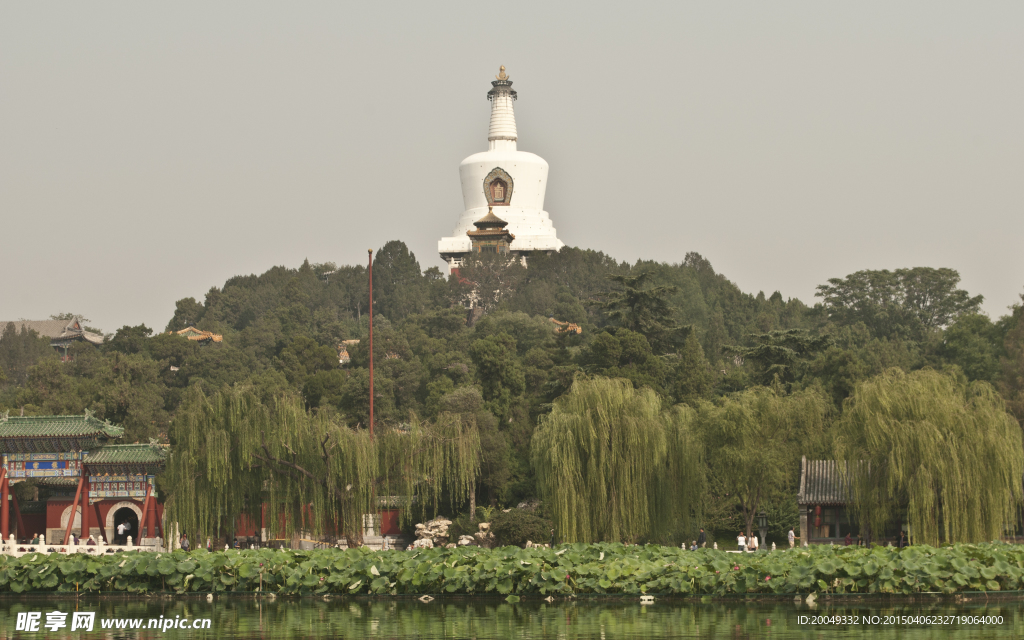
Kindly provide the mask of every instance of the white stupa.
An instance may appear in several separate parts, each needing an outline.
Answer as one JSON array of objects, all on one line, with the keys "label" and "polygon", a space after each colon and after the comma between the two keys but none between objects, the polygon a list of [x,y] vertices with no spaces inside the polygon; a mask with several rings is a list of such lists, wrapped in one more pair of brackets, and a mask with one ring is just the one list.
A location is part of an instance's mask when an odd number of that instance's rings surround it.
[{"label": "white stupa", "polygon": [[524,255],[538,251],[556,251],[565,245],[558,238],[544,204],[549,164],[537,155],[517,150],[517,134],[513,106],[516,94],[503,66],[487,95],[492,104],[487,151],[471,155],[460,163],[460,177],[465,209],[461,215],[451,237],[442,238],[438,244],[439,253],[451,267],[459,267],[464,256],[474,250],[467,232],[475,230],[473,223],[487,215],[490,207],[495,216],[508,223],[506,228],[515,236],[510,247],[513,254]]}]

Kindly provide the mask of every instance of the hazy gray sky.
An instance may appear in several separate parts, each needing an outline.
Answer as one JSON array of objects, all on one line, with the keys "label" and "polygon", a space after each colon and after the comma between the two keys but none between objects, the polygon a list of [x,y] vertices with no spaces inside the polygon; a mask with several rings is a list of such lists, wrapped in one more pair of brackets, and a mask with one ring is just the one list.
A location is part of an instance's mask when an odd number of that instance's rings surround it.
[{"label": "hazy gray sky", "polygon": [[1024,215],[1024,2],[744,2],[270,3],[2,2],[0,7],[0,319],[80,312],[105,331],[141,323],[163,330],[178,298],[202,295],[229,277],[302,261],[356,263],[391,239],[405,240],[424,267],[441,265],[435,242],[451,232],[462,206],[457,165],[466,155],[486,149],[489,82],[503,63],[515,84],[520,149],[540,154],[551,164],[546,208],[566,244],[602,250],[618,259],[680,262],[687,251],[698,251],[746,292],[774,291],[812,303],[815,285],[857,270],[925,266],[956,268],[969,292],[985,294],[987,312],[998,317],[1024,290],[1021,255]]}]

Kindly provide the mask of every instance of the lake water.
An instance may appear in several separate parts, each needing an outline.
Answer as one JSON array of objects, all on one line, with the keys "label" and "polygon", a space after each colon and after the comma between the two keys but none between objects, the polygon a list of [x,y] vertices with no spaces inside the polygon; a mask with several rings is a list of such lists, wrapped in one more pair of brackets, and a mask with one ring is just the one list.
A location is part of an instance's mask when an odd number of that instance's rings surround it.
[{"label": "lake water", "polygon": [[[983,595],[960,602],[819,601],[814,608],[788,601],[755,602],[736,600],[705,602],[661,599],[650,605],[641,605],[637,599],[507,603],[497,600],[439,598],[427,604],[414,600],[290,599],[262,600],[240,597],[222,597],[215,600],[162,598],[69,600],[50,597],[0,598],[0,638],[244,638],[521,639],[544,638],[572,639],[723,638],[906,638],[1024,638],[1024,599],[986,600]],[[77,614],[94,614],[93,631],[71,630],[72,622],[87,623],[90,616]],[[66,624],[53,631],[46,628],[48,619]],[[29,626],[38,613],[38,631],[18,630]],[[196,630],[177,628],[184,624],[210,627]],[[922,620],[920,616],[935,616],[935,620]],[[136,621],[143,628],[131,630]]]}]

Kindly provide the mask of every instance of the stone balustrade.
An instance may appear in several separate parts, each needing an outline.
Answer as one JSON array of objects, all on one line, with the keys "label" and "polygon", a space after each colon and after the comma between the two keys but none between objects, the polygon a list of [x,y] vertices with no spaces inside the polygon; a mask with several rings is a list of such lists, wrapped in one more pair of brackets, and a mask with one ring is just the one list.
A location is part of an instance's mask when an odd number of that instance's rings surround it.
[{"label": "stone balustrade", "polygon": [[152,544],[134,545],[132,537],[128,536],[126,545],[107,545],[100,539],[94,545],[83,544],[56,544],[44,543],[40,544],[18,543],[12,533],[8,541],[0,541],[0,555],[7,555],[17,557],[36,553],[43,554],[57,553],[62,554],[69,554],[82,553],[96,556],[110,553],[127,552],[163,552],[166,550],[159,544]]}]

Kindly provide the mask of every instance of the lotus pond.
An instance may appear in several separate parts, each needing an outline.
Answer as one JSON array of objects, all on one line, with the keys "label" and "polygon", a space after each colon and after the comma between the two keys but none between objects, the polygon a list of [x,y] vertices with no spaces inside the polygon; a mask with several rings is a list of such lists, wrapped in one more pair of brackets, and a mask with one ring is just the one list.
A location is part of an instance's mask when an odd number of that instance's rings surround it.
[{"label": "lotus pond", "polygon": [[[813,607],[788,599],[771,601],[736,598],[656,599],[652,605],[641,605],[638,598],[581,598],[555,601],[525,600],[512,605],[496,598],[440,596],[427,604],[412,598],[259,598],[238,595],[214,597],[211,603],[204,597],[159,596],[151,597],[8,596],[0,599],[0,638],[353,638],[410,639],[455,638],[497,639],[514,638],[602,639],[695,638],[858,638],[870,636],[872,640],[952,638],[1019,638],[1024,630],[1024,605],[1020,601],[985,597],[939,601],[931,599],[888,601],[858,597],[822,597]],[[49,613],[94,612],[94,631],[69,630],[26,632],[17,630],[17,619],[34,612],[42,614],[44,624]],[[147,629],[148,620],[211,620],[209,629],[196,631]],[[926,616],[950,616],[949,624],[918,624],[901,621],[900,616]],[[841,616],[858,623],[831,624]],[[130,628],[135,620],[141,622],[138,631]]]},{"label": "lotus pond", "polygon": [[20,558],[0,555],[0,591],[15,594],[49,592],[152,594],[157,593],[270,593],[289,596],[358,595],[393,596],[430,594],[498,596],[513,604],[522,598],[567,597],[598,595],[638,596],[645,593],[662,596],[836,594],[951,594],[963,592],[1004,592],[1024,589],[1024,546],[996,544],[895,548],[826,547],[745,554],[706,550],[692,552],[668,547],[613,544],[564,544],[555,549],[506,547],[493,550],[470,548],[372,552],[365,549],[300,551],[256,550],[152,554],[110,553],[100,557],[30,554]]}]

